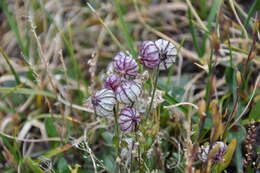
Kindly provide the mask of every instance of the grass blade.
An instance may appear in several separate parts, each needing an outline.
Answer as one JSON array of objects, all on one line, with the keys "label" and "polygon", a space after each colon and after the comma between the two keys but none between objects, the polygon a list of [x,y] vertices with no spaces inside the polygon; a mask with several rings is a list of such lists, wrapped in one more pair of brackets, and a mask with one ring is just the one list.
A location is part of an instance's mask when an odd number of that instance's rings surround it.
[{"label": "grass blade", "polygon": [[128,28],[128,24],[126,23],[124,19],[122,10],[121,5],[119,1],[120,0],[116,0],[115,3],[117,16],[119,17],[120,24],[123,32],[123,36],[127,43],[131,54],[135,57],[137,57],[137,51],[135,50],[134,43],[131,36],[130,35]]},{"label": "grass blade", "polygon": [[11,29],[15,34],[17,42],[23,53],[27,58],[29,55],[29,51],[28,47],[24,45],[22,39],[19,28],[18,29],[18,25],[13,15],[8,6],[8,5],[5,0],[1,0],[0,2],[0,6],[3,11],[4,15],[5,15],[7,20],[9,24]]},{"label": "grass blade", "polygon": [[17,84],[20,84],[21,82],[19,76],[14,69],[12,65],[13,64],[11,64],[9,59],[10,59],[6,54],[0,46],[0,52],[4,58],[8,65],[11,71],[15,78]]},{"label": "grass blade", "polygon": [[193,24],[192,20],[192,16],[190,8],[188,11],[189,23],[189,28],[192,35],[192,39],[194,44],[194,46],[200,58],[203,56],[204,52],[202,52],[202,50],[199,45],[198,40],[195,38],[198,38],[196,34],[196,29]]},{"label": "grass blade", "polygon": [[260,0],[255,0],[251,7],[250,8],[249,12],[248,13],[247,17],[244,23],[245,27],[247,27],[249,25],[251,17],[252,17],[255,11],[260,10]]},{"label": "grass blade", "polygon": [[5,87],[1,87],[0,89],[0,93],[9,93],[7,94],[14,93],[18,94],[33,95],[40,95],[55,99],[56,97],[55,95],[49,92],[41,90],[37,90],[25,88],[17,88]]}]

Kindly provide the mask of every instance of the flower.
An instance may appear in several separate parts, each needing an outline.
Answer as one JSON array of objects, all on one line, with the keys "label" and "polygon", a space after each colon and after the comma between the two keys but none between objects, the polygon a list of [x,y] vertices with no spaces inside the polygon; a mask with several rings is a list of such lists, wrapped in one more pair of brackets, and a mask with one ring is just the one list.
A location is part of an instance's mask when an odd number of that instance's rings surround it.
[{"label": "flower", "polygon": [[146,67],[152,69],[156,67],[160,62],[160,57],[159,52],[156,45],[155,46],[155,42],[151,41],[144,41],[141,45],[139,50],[140,58],[141,63]]},{"label": "flower", "polygon": [[116,90],[116,89],[120,84],[122,80],[122,78],[118,76],[115,75],[112,75],[108,76],[105,80],[104,88],[105,86],[105,88],[110,89],[114,91]]},{"label": "flower", "polygon": [[140,123],[140,115],[138,111],[134,108],[130,107],[127,107],[123,109],[120,114],[119,118],[119,122],[121,130],[125,132],[131,132],[135,130],[136,130],[137,125]]},{"label": "flower", "polygon": [[115,92],[116,96],[116,99],[121,103],[123,103],[129,105],[134,103],[138,98],[141,93],[141,85],[138,83],[134,81],[133,81],[125,80],[127,81],[123,81],[117,88]]},{"label": "flower", "polygon": [[211,151],[209,152],[209,156],[213,161],[213,163],[222,162],[224,161],[224,158],[223,157],[227,150],[227,145],[221,141],[218,141],[217,143],[216,141],[212,147]]},{"label": "flower", "polygon": [[161,39],[159,39],[155,41],[155,44],[159,52],[160,56],[160,69],[166,69],[172,65],[175,61],[177,55],[177,51],[175,45],[173,45],[170,41]]},{"label": "flower", "polygon": [[218,141],[214,143],[210,151],[209,152],[210,147],[209,145],[205,146],[203,146],[201,147],[201,151],[199,155],[199,159],[203,162],[205,162],[209,159],[211,159],[213,163],[223,162],[224,160],[224,158],[223,157],[226,152],[227,148],[227,145],[221,141]]},{"label": "flower", "polygon": [[115,72],[119,73],[121,75],[126,78],[128,78],[132,77],[132,78],[136,77],[136,76],[138,72],[138,66],[136,62],[132,57],[131,55],[127,55],[123,52],[120,52],[115,56],[113,64]]},{"label": "flower", "polygon": [[91,100],[94,110],[97,115],[103,116],[107,116],[113,114],[113,109],[116,102],[116,100],[115,95],[113,91],[109,89],[104,89],[97,91],[94,96],[92,96]]}]

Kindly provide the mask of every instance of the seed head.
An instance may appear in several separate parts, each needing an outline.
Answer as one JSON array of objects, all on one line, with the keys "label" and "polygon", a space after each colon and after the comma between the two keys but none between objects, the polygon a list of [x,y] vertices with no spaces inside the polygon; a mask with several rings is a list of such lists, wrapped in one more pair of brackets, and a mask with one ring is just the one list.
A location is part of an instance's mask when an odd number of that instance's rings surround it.
[{"label": "seed head", "polygon": [[125,78],[135,78],[138,72],[138,66],[136,62],[132,57],[131,55],[128,55],[123,52],[120,52],[115,56],[113,64],[115,72],[117,72],[117,73]]},{"label": "seed head", "polygon": [[161,39],[155,41],[155,44],[159,52],[160,58],[160,69],[166,69],[170,67],[175,61],[176,60],[177,52],[175,45],[173,45],[170,41]]},{"label": "seed head", "polygon": [[119,121],[120,127],[122,131],[127,132],[131,132],[135,130],[136,130],[137,125],[140,123],[140,115],[138,111],[134,108],[130,107],[127,107],[123,109],[120,114]]},{"label": "seed head", "polygon": [[134,81],[126,80],[127,81],[123,81],[117,88],[115,92],[116,94],[116,99],[121,103],[123,103],[129,105],[134,103],[138,98],[141,93],[141,85],[138,83]]},{"label": "seed head", "polygon": [[154,41],[144,41],[141,45],[139,50],[140,58],[141,63],[146,67],[152,69],[156,67],[160,62],[160,58],[159,51],[156,46]]},{"label": "seed head", "polygon": [[105,80],[105,82],[104,87],[108,89],[110,89],[114,91],[115,91],[117,87],[121,84],[122,78],[116,75],[112,75],[108,76]]},{"label": "seed head", "polygon": [[105,116],[112,115],[113,113],[113,109],[116,102],[116,100],[115,95],[113,91],[109,89],[104,89],[97,91],[93,97],[92,95],[91,101],[96,114],[101,116]]}]

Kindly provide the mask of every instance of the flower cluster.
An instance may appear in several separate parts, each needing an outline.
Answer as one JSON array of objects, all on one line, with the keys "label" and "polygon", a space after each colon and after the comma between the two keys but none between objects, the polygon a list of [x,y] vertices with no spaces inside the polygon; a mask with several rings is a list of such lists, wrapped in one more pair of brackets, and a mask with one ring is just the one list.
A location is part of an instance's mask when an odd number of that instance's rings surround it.
[{"label": "flower cluster", "polygon": [[[109,75],[105,78],[104,83],[104,88],[98,91],[92,96],[91,101],[95,113],[100,116],[107,116],[115,114],[115,104],[119,103],[126,106],[121,110],[119,117],[119,124],[122,131],[127,132],[135,131],[137,128],[137,126],[140,122],[140,113],[134,106],[141,94],[142,90],[142,85],[140,81],[136,80],[138,73],[138,65],[135,59],[131,56],[129,52],[118,52],[114,58],[110,66],[110,71]],[[175,60],[177,53],[175,46],[170,42],[165,40],[160,39],[155,41],[144,41],[141,45],[139,50],[140,62],[146,67],[150,69],[160,68],[161,69],[166,69],[175,62]]]}]

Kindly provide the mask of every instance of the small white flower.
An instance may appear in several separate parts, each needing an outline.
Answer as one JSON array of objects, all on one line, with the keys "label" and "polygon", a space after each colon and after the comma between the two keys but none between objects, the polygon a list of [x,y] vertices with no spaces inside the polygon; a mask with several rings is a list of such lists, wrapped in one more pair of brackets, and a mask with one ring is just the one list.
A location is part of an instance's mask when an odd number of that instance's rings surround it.
[{"label": "small white flower", "polygon": [[113,113],[113,109],[116,102],[116,100],[115,95],[113,91],[109,89],[104,89],[97,91],[93,97],[92,95],[91,101],[94,109],[97,115],[104,116],[112,115]]}]

